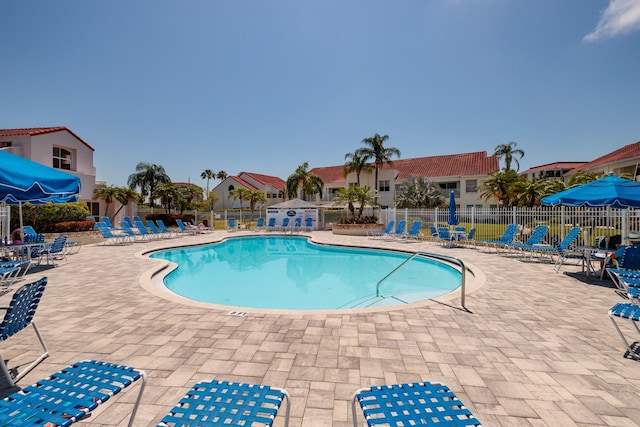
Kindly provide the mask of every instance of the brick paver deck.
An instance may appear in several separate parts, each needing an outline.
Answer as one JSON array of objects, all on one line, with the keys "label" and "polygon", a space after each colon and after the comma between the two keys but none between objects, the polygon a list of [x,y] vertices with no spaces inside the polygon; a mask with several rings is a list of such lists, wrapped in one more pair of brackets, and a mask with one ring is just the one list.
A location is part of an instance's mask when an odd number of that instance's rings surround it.
[{"label": "brick paver deck", "polygon": [[[212,379],[262,383],[287,388],[292,396],[292,427],[351,426],[350,401],[354,390],[369,385],[427,380],[445,382],[486,426],[597,426],[628,426],[640,424],[640,363],[623,357],[624,349],[606,312],[620,298],[607,282],[581,280],[581,275],[557,274],[549,263],[532,262],[476,249],[446,248],[427,242],[414,243],[382,242],[363,237],[337,236],[325,231],[311,233],[318,242],[391,247],[442,253],[462,258],[487,282],[467,295],[467,312],[458,308],[459,298],[374,312],[304,313],[277,313],[248,309],[246,318],[229,315],[228,309],[188,305],[160,297],[141,286],[161,262],[141,255],[155,248],[215,240],[232,235],[222,230],[208,234],[125,246],[86,245],[59,268],[37,269],[26,278],[49,277],[49,284],[35,318],[52,355],[18,383],[23,387],[74,361],[93,358],[131,365],[145,370],[150,377],[136,424],[140,426],[154,425],[196,381]],[[96,411],[84,424],[97,426],[125,425],[135,394],[127,392]],[[11,367],[26,361],[40,349],[32,331],[27,330],[0,344],[0,352]],[[2,298],[0,305],[5,305],[18,282]],[[581,269],[573,264],[563,270],[575,273]]]}]

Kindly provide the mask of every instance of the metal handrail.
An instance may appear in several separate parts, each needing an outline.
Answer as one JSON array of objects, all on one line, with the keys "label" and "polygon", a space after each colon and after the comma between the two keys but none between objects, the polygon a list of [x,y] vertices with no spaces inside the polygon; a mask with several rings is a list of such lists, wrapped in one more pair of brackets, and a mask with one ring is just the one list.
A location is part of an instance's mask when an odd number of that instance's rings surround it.
[{"label": "metal handrail", "polygon": [[466,281],[466,268],[463,261],[459,258],[440,254],[424,252],[415,252],[408,258],[377,282],[376,287],[376,297],[380,297],[379,292],[380,286],[386,279],[392,275],[406,264],[418,256],[422,256],[444,260],[448,262],[456,263],[460,266],[461,272],[461,306],[466,309],[465,304],[466,291],[465,287]]}]

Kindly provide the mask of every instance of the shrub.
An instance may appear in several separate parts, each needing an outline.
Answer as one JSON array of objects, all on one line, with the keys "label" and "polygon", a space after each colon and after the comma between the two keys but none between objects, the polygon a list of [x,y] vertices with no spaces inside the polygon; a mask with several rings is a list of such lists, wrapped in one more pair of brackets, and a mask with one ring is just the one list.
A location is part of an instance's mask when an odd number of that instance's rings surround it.
[{"label": "shrub", "polygon": [[360,217],[341,217],[339,221],[339,224],[374,224],[378,222],[378,217],[376,216],[364,216]]},{"label": "shrub", "polygon": [[73,232],[77,232],[92,231],[96,221],[85,220],[83,221],[67,221],[61,222],[54,224],[54,228],[53,231],[58,233]]},{"label": "shrub", "polygon": [[[22,206],[23,216],[23,223],[26,225],[32,225],[38,232],[56,232],[55,225],[64,222],[85,222],[86,218],[90,213],[86,205],[80,201],[75,203],[57,204],[50,203],[39,205],[34,205],[27,203]],[[20,223],[18,207],[12,207],[11,212],[11,223],[15,225]]]}]

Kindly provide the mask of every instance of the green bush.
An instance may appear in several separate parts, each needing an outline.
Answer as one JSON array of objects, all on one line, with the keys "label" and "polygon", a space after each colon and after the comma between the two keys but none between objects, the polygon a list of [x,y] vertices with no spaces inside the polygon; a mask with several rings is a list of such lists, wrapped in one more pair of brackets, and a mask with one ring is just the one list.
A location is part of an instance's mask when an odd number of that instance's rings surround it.
[{"label": "green bush", "polygon": [[71,232],[77,232],[92,231],[96,221],[87,220],[82,221],[67,221],[61,222],[54,224],[54,232],[60,233]]},{"label": "green bush", "polygon": [[[34,205],[27,203],[22,206],[23,220],[23,225],[30,225],[36,230],[43,233],[50,232],[56,232],[56,224],[66,222],[87,222],[85,218],[91,214],[86,205],[80,201],[75,203],[57,204],[49,203],[41,205]],[[11,223],[13,228],[19,227],[20,222],[18,206],[11,206]],[[77,227],[84,227],[82,224]]]}]

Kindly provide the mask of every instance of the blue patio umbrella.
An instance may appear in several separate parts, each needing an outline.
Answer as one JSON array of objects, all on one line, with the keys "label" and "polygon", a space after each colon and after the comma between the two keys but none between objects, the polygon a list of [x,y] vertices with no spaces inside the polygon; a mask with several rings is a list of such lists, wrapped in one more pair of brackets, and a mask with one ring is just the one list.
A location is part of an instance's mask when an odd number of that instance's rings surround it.
[{"label": "blue patio umbrella", "polygon": [[541,203],[545,205],[553,205],[599,207],[607,207],[622,209],[630,207],[635,208],[640,208],[640,183],[612,175],[581,185],[573,187],[555,194],[542,198]]},{"label": "blue patio umbrella", "polygon": [[[21,209],[22,202],[29,202],[33,204],[54,203],[63,203],[77,201],[80,190],[80,178],[70,174],[12,154],[0,149],[0,202],[19,205]],[[22,215],[20,219],[22,229]]]},{"label": "blue patio umbrella", "polygon": [[454,191],[451,191],[449,197],[449,211],[448,224],[452,226],[460,224],[459,223],[459,221],[456,215],[456,209],[455,196]]}]

